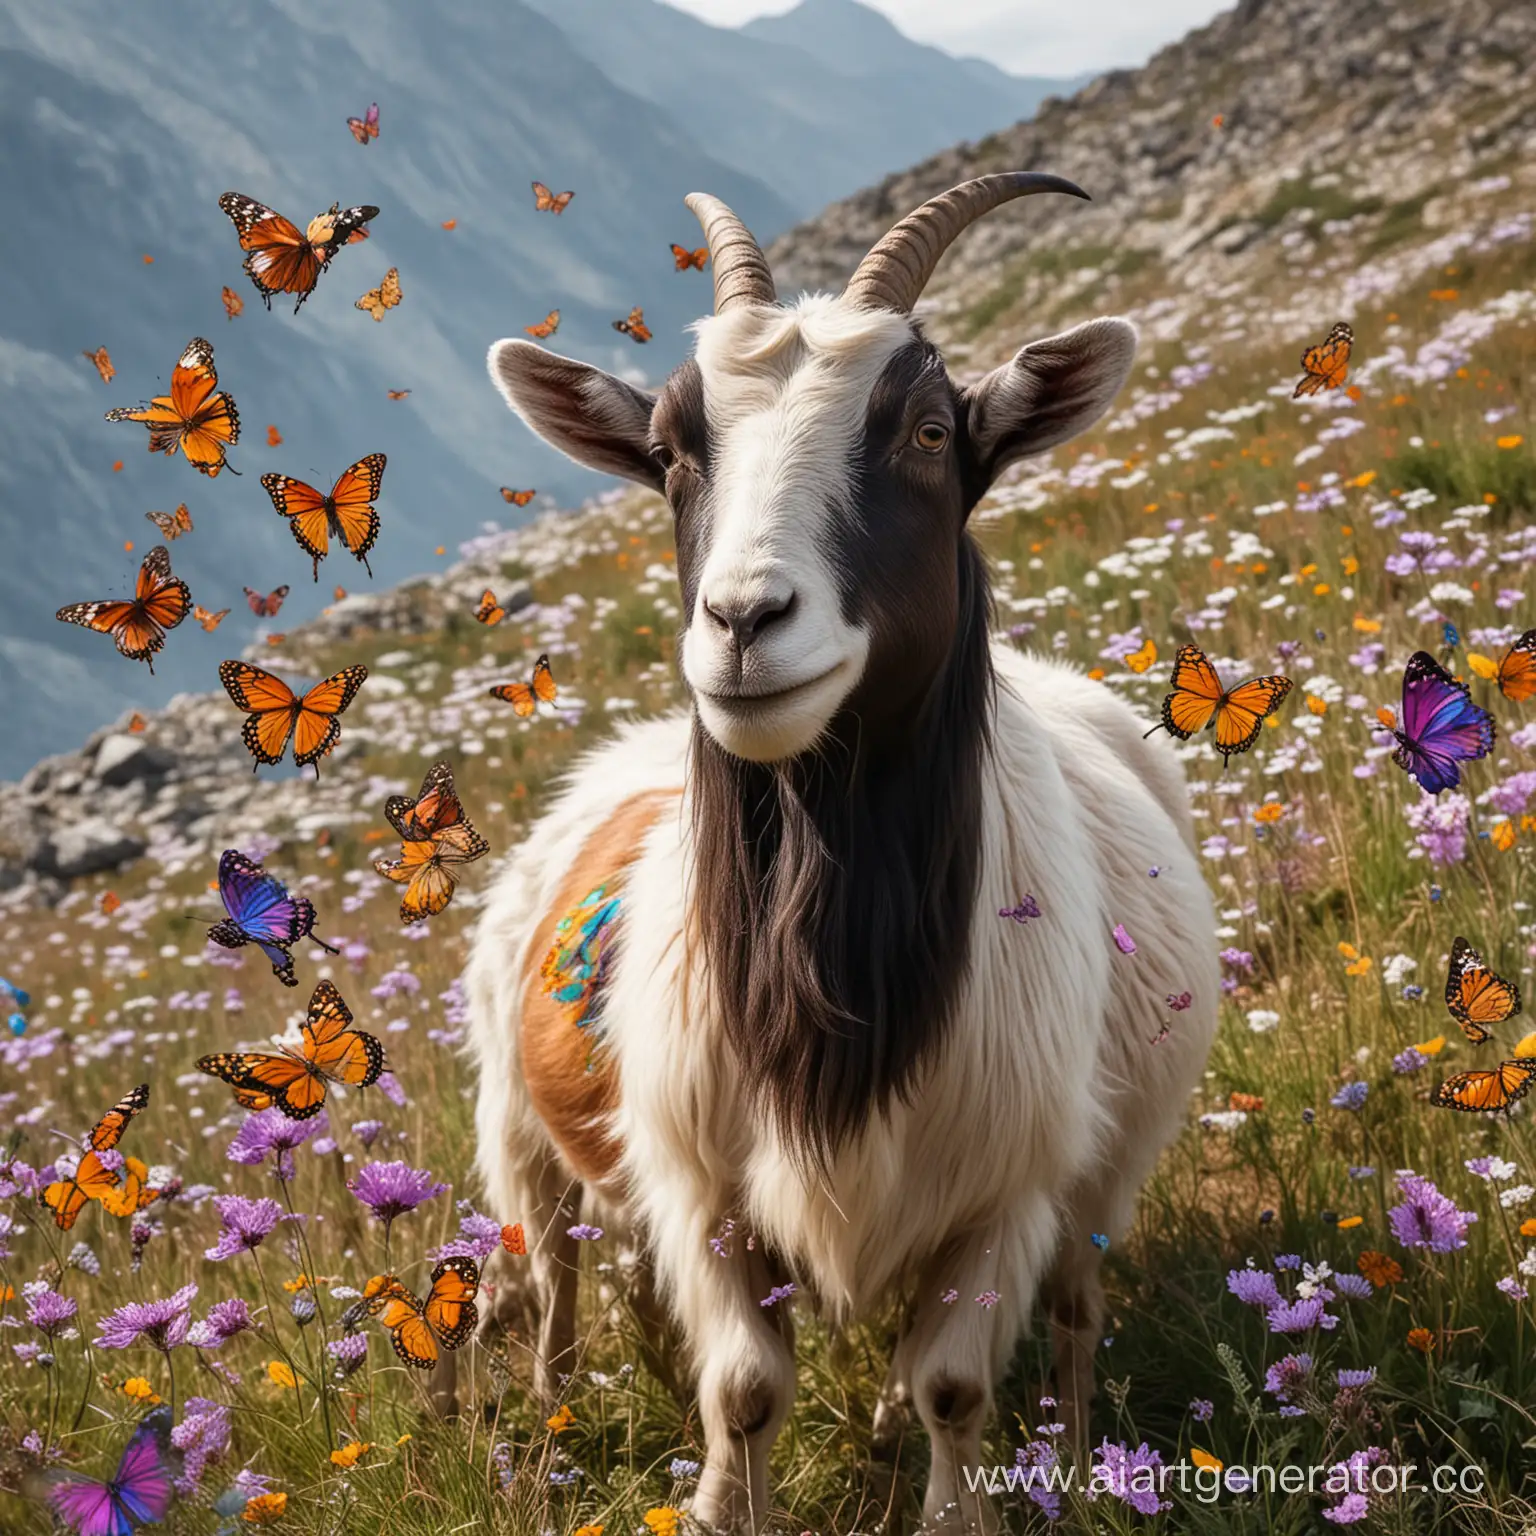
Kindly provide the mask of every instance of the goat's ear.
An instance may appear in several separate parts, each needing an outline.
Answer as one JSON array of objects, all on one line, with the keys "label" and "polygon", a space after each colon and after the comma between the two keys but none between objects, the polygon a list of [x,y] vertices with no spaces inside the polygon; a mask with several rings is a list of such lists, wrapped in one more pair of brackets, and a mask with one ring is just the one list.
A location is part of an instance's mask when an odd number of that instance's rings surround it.
[{"label": "goat's ear", "polygon": [[1076,436],[1103,415],[1129,375],[1138,336],[1132,322],[1121,318],[1101,318],[1023,347],[1009,363],[998,368],[966,392],[967,427],[978,479],[983,487],[1017,459],[1049,449]]},{"label": "goat's ear", "polygon": [[654,396],[592,366],[561,357],[522,339],[504,339],[493,344],[487,357],[491,378],[512,408],[538,435],[583,466],[662,490],[665,476],[647,448]]}]

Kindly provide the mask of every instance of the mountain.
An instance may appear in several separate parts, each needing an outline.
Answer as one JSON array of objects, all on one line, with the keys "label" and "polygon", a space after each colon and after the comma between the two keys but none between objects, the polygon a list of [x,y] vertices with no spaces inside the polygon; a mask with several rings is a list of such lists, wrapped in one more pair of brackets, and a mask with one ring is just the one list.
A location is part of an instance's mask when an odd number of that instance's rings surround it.
[{"label": "mountain", "polygon": [[[882,159],[863,121],[878,91],[844,90],[800,50],[704,26],[645,0],[617,11],[721,48],[711,118],[668,70],[704,67],[692,53],[649,67],[669,47],[658,32],[636,42],[636,62],[587,46],[592,6],[469,0],[443,10],[404,0],[264,0],[233,8],[160,0],[153,21],[105,0],[56,7],[0,0],[0,185],[13,212],[0,331],[0,378],[14,403],[0,423],[0,690],[9,727],[0,743],[0,772],[18,772],[124,706],[148,707],[208,680],[255,628],[240,588],[294,587],[275,629],[313,617],[337,584],[357,591],[371,578],[345,551],[332,551],[317,582],[258,479],[275,470],[327,487],[346,465],[374,450],[388,453],[372,581],[386,584],[430,568],[489,520],[516,521],[497,486],[538,487],[544,501],[578,499],[599,484],[523,431],[485,381],[486,345],[561,308],[558,347],[636,377],[660,378],[686,353],[685,325],[709,308],[709,275],[675,273],[667,245],[698,234],[680,199],[697,188],[720,194],[765,235],[909,155],[897,139]],[[149,671],[116,656],[106,638],[54,622],[60,604],[128,592],[142,554],[159,538],[143,516],[186,501],[196,528],[170,549],[199,604],[232,612],[213,636],[187,621]],[[300,314],[279,300],[265,313],[217,197],[233,188],[304,222],[335,200],[379,206],[369,241],[341,252]],[[178,458],[149,454],[142,427],[104,422],[104,411],[164,392],[173,363],[194,334],[213,341],[221,384],[236,400],[244,427],[226,473],[209,481]],[[862,146],[857,174],[834,155],[814,188],[799,172],[813,142],[836,145],[847,133]],[[779,77],[791,81],[784,141],[747,152]],[[404,300],[377,325],[352,302],[396,266]],[[577,193],[562,216],[535,212],[531,179]],[[610,325],[640,303],[656,339],[640,348]],[[378,100],[382,135],[359,147],[344,124]],[[118,371],[105,387],[80,352],[103,345]],[[953,136],[952,120],[937,111],[921,149]],[[246,301],[243,315],[228,321],[219,297],[226,284]],[[805,126],[806,95],[821,92],[815,129]]]},{"label": "mountain", "polygon": [[808,210],[954,141],[982,136],[1027,116],[1049,95],[1073,90],[1079,81],[1016,77],[974,60],[962,60],[907,39],[880,14],[851,0],[806,0],[786,16],[758,19],[738,30],[713,26],[658,0],[528,0],[552,19],[603,72],[687,125],[725,162],[766,180],[799,207]]}]

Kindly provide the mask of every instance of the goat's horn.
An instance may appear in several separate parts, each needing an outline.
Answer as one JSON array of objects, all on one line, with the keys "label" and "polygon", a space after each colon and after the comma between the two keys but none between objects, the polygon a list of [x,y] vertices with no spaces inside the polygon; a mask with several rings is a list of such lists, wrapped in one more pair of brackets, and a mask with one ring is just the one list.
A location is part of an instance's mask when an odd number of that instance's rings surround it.
[{"label": "goat's horn", "polygon": [[1087,200],[1090,195],[1068,179],[1044,173],[1009,172],[983,176],[966,182],[929,200],[894,226],[865,256],[844,290],[844,296],[854,307],[910,313],[946,250],[968,226],[1005,202],[1039,192],[1061,192]]},{"label": "goat's horn", "polygon": [[726,204],[709,194],[692,193],[685,200],[686,205],[700,221],[709,250],[713,269],[715,313],[721,313],[731,306],[747,303],[773,304],[777,298],[774,282],[766,259],[756,240],[740,219]]}]

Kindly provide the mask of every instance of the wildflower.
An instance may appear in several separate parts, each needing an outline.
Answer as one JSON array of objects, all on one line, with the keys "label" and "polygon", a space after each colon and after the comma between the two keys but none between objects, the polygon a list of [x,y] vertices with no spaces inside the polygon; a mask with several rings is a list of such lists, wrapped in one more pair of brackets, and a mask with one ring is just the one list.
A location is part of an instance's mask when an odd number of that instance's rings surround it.
[{"label": "wildflower", "polygon": [[1405,1173],[1398,1176],[1398,1188],[1405,1202],[1388,1212],[1388,1220],[1399,1243],[1406,1247],[1423,1247],[1435,1252],[1448,1252],[1466,1246],[1466,1227],[1477,1218],[1476,1213],[1462,1212],[1428,1180],[1412,1173]]},{"label": "wildflower", "polygon": [[1410,1329],[1406,1337],[1406,1342],[1413,1348],[1427,1355],[1433,1351],[1435,1344],[1434,1336],[1429,1329],[1422,1327],[1415,1327]]},{"label": "wildflower", "polygon": [[367,1336],[361,1333],[346,1335],[327,1344],[327,1351],[337,1363],[337,1374],[343,1378],[358,1369],[366,1358],[368,1343]]},{"label": "wildflower", "polygon": [[1373,1165],[1352,1165],[1347,1170],[1348,1176],[1351,1180],[1360,1181],[1374,1177],[1376,1170]]},{"label": "wildflower", "polygon": [[1376,1372],[1374,1366],[1363,1369],[1339,1369],[1336,1374],[1337,1385],[1344,1389],[1359,1389],[1370,1385],[1375,1380]]},{"label": "wildflower", "polygon": [[1268,1308],[1279,1304],[1281,1300],[1274,1276],[1267,1271],[1245,1269],[1230,1271],[1227,1277],[1228,1290],[1245,1304]]},{"label": "wildflower", "polygon": [[1372,1285],[1378,1289],[1401,1283],[1403,1276],[1402,1268],[1394,1259],[1383,1253],[1373,1250],[1365,1250],[1358,1257],[1356,1263],[1360,1272]]},{"label": "wildflower", "polygon": [[400,1215],[411,1211],[426,1200],[440,1194],[449,1187],[446,1183],[435,1182],[427,1171],[410,1168],[404,1161],[365,1164],[348,1183],[349,1190],[387,1227]]},{"label": "wildflower", "polygon": [[1352,1524],[1366,1518],[1369,1512],[1368,1498],[1365,1494],[1358,1492],[1349,1492],[1339,1504],[1321,1511],[1323,1518],[1337,1524]]},{"label": "wildflower", "polygon": [[668,1467],[669,1474],[674,1480],[683,1481],[696,1477],[700,1471],[700,1463],[679,1457],[674,1457]]},{"label": "wildflower", "polygon": [[231,1338],[255,1326],[246,1301],[239,1297],[233,1297],[212,1306],[205,1319],[192,1326],[188,1333],[188,1342],[198,1349],[217,1349]]},{"label": "wildflower", "polygon": [[291,1120],[275,1107],[248,1114],[226,1152],[229,1160],[248,1166],[260,1165],[270,1156],[274,1159],[276,1176],[283,1181],[291,1180],[295,1173],[293,1150],[308,1140],[317,1127],[315,1121]]},{"label": "wildflower", "polygon": [[1524,1204],[1536,1193],[1536,1188],[1528,1184],[1516,1185],[1500,1192],[1499,1201],[1501,1207],[1507,1209]]},{"label": "wildflower", "polygon": [[371,1442],[355,1440],[329,1453],[329,1458],[332,1463],[343,1468],[352,1468],[368,1450],[373,1448]]},{"label": "wildflower", "polygon": [[1529,1293],[1527,1287],[1519,1280],[1514,1275],[1502,1277],[1496,1284],[1496,1289],[1514,1301],[1523,1301],[1528,1299]]},{"label": "wildflower", "polygon": [[584,1224],[578,1224],[567,1229],[567,1235],[578,1241],[600,1241],[604,1235],[603,1229],[592,1225]]},{"label": "wildflower", "polygon": [[1114,928],[1112,937],[1117,948],[1125,955],[1135,955],[1137,951],[1136,943],[1123,924],[1117,923]]},{"label": "wildflower", "polygon": [[1210,1422],[1214,1414],[1214,1405],[1210,1400],[1194,1399],[1188,1406],[1188,1410],[1195,1421],[1203,1424]]},{"label": "wildflower", "polygon": [[433,1259],[452,1257],[469,1257],[481,1263],[501,1245],[501,1224],[475,1210],[468,1201],[459,1201],[456,1207],[460,1214],[460,1233],[430,1254]]},{"label": "wildflower", "polygon": [[1031,919],[1040,918],[1041,912],[1035,897],[1027,894],[1016,906],[999,909],[999,916],[1009,918],[1022,925]]},{"label": "wildflower", "polygon": [[1050,1487],[1050,1474],[1059,1461],[1058,1451],[1048,1441],[1036,1439],[1017,1449],[1015,1455],[1015,1465],[1022,1475],[1016,1479],[1018,1485],[1022,1485],[1030,1498],[1051,1521],[1060,1517],[1061,1495]]},{"label": "wildflower", "polygon": [[1519,434],[1509,434],[1496,438],[1496,447],[1502,450],[1510,450],[1520,447],[1524,440],[1523,435]]},{"label": "wildflower", "polygon": [[305,1290],[293,1295],[290,1305],[291,1314],[300,1327],[305,1326],[315,1318],[319,1309],[312,1291]]},{"label": "wildflower", "polygon": [[797,1289],[794,1283],[790,1282],[780,1286],[772,1286],[768,1295],[760,1300],[760,1307],[770,1307],[793,1296]]},{"label": "wildflower", "polygon": [[1406,806],[1404,814],[1409,826],[1415,833],[1415,843],[1435,865],[1449,865],[1461,862],[1466,855],[1471,806],[1465,794],[1444,793],[1437,797],[1421,792],[1420,801]]},{"label": "wildflower", "polygon": [[1417,1001],[1422,999],[1425,994],[1424,987],[1409,983],[1402,988],[1402,996],[1405,1001]]},{"label": "wildflower", "polygon": [[352,1127],[353,1134],[361,1141],[365,1149],[369,1149],[378,1136],[384,1129],[384,1121],[368,1119],[354,1123]]},{"label": "wildflower", "polygon": [[1280,1016],[1277,1012],[1261,1009],[1253,1009],[1248,1012],[1246,1016],[1250,1030],[1256,1033],[1262,1033],[1271,1031],[1277,1027],[1280,1021]]},{"label": "wildflower", "polygon": [[[66,1267],[75,1268],[92,1277],[100,1275],[100,1260],[91,1248],[83,1241],[75,1243],[65,1260]],[[0,1222],[9,1222],[9,1218],[0,1217]],[[7,1257],[4,1253],[0,1251],[0,1258]]]},{"label": "wildflower", "polygon": [[1112,1494],[1140,1513],[1150,1515],[1171,1507],[1171,1501],[1160,1501],[1158,1497],[1158,1470],[1162,1465],[1161,1455],[1143,1442],[1132,1452],[1125,1443],[1111,1444],[1106,1437],[1094,1451],[1095,1462],[1087,1495],[1090,1500],[1103,1493]]},{"label": "wildflower", "polygon": [[681,1513],[671,1506],[659,1506],[649,1510],[642,1516],[643,1522],[653,1536],[679,1536],[681,1525]]},{"label": "wildflower", "polygon": [[1290,1402],[1293,1394],[1299,1393],[1309,1384],[1313,1361],[1309,1354],[1287,1354],[1267,1369],[1263,1388],[1281,1402]]},{"label": "wildflower", "polygon": [[270,1492],[256,1495],[247,1500],[241,1517],[245,1522],[256,1525],[274,1524],[282,1518],[286,1511],[288,1496],[283,1492]]},{"label": "wildflower", "polygon": [[299,1378],[289,1365],[282,1361],[273,1360],[266,1363],[266,1374],[272,1384],[286,1390],[294,1390],[298,1386]]},{"label": "wildflower", "polygon": [[1218,1458],[1198,1447],[1191,1446],[1190,1458],[1195,1467],[1202,1470],[1212,1470],[1219,1474],[1223,1469],[1225,1464]]},{"label": "wildflower", "polygon": [[1325,1312],[1326,1296],[1318,1294],[1273,1306],[1266,1312],[1270,1333],[1281,1335],[1307,1332],[1316,1326],[1329,1331],[1337,1326],[1338,1318]]},{"label": "wildflower", "polygon": [[1518,1230],[1520,1234],[1525,1237],[1536,1237],[1536,1217],[1523,1222]]},{"label": "wildflower", "polygon": [[555,1413],[546,1420],[546,1426],[553,1434],[558,1434],[574,1426],[576,1422],[575,1416],[569,1406],[562,1404]]},{"label": "wildflower", "polygon": [[1463,1161],[1468,1171],[1479,1177],[1489,1181],[1502,1182],[1506,1181],[1518,1171],[1516,1164],[1494,1156],[1484,1156]]},{"label": "wildflower", "polygon": [[258,1247],[284,1217],[283,1208],[277,1200],[266,1197],[255,1199],[239,1196],[215,1196],[213,1202],[220,1216],[222,1225],[216,1245],[205,1250],[205,1258],[211,1261],[221,1261]]},{"label": "wildflower", "polygon": [[51,1339],[78,1312],[78,1304],[74,1299],[65,1297],[46,1287],[34,1292],[28,1286],[27,1291],[29,1323]]},{"label": "wildflower", "polygon": [[950,1288],[944,1291],[940,1298],[941,1304],[952,1305],[958,1301],[959,1297],[958,1289]]},{"label": "wildflower", "polygon": [[139,1376],[125,1379],[120,1389],[125,1396],[137,1403],[151,1407],[158,1405],[162,1400],[146,1377]]},{"label": "wildflower", "polygon": [[1330,1103],[1334,1107],[1351,1111],[1358,1111],[1362,1108],[1369,1090],[1368,1084],[1362,1081],[1353,1081],[1345,1084],[1331,1099]]},{"label": "wildflower", "polygon": [[143,1303],[131,1303],[107,1315],[99,1324],[100,1331],[93,1343],[102,1348],[124,1349],[142,1341],[165,1353],[185,1341],[190,1325],[190,1304],[198,1289],[197,1283],[190,1283],[174,1293],[170,1298]]},{"label": "wildflower", "polygon": [[183,1456],[180,1474],[176,1480],[177,1492],[188,1498],[197,1491],[207,1464],[222,1458],[229,1449],[231,1437],[231,1417],[229,1407],[209,1399],[193,1396],[184,1404],[182,1421],[171,1429],[171,1443]]},{"label": "wildflower", "polygon": [[982,1292],[975,1299],[976,1303],[989,1310],[994,1309],[1000,1300],[1000,1293],[990,1289]]},{"label": "wildflower", "polygon": [[1428,1065],[1429,1058],[1415,1046],[1408,1046],[1392,1058],[1393,1072],[1398,1075],[1411,1075]]},{"label": "wildflower", "polygon": [[1333,1277],[1333,1285],[1338,1294],[1352,1300],[1368,1299],[1372,1293],[1371,1283],[1361,1275],[1341,1274]]},{"label": "wildflower", "polygon": [[1299,1254],[1282,1254],[1276,1256],[1274,1261],[1276,1270],[1287,1271],[1296,1271],[1302,1267],[1302,1260]]}]

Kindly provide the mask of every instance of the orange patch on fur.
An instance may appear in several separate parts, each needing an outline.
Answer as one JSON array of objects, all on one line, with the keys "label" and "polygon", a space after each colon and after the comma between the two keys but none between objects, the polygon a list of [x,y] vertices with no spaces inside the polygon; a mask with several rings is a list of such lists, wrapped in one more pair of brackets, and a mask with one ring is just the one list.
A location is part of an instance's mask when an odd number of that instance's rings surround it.
[{"label": "orange patch on fur", "polygon": [[624,801],[588,839],[564,879],[529,954],[521,1026],[522,1073],[535,1110],[572,1170],[585,1182],[601,1186],[612,1178],[622,1149],[610,1130],[610,1117],[618,1102],[618,1083],[610,1058],[600,1050],[594,1056],[592,1035],[575,1024],[570,1006],[557,1002],[544,991],[539,971],[559,920],[600,883],[611,887],[638,855],[642,839],[679,790],[647,792]]}]

